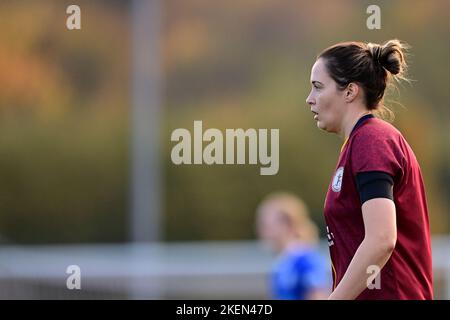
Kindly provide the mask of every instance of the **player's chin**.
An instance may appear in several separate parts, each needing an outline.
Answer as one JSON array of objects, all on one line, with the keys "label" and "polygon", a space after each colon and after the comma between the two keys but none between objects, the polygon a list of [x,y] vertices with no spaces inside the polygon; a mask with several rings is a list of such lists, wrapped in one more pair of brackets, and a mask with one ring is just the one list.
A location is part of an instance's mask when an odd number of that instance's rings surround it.
[{"label": "player's chin", "polygon": [[326,127],[325,123],[322,122],[324,121],[317,120],[316,126],[317,124],[317,126],[320,130],[327,131],[327,127]]},{"label": "player's chin", "polygon": [[317,126],[320,130],[330,133],[334,133],[334,132],[329,125],[328,125],[324,122],[320,120],[317,121]]}]

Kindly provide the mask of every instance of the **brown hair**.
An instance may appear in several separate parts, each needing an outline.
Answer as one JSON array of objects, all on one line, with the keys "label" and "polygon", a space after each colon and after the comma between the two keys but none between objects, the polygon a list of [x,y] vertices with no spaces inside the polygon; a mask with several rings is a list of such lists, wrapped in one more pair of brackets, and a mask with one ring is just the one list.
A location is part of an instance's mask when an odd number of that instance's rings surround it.
[{"label": "brown hair", "polygon": [[348,84],[352,82],[357,83],[363,88],[364,92],[365,103],[368,110],[373,110],[379,116],[383,118],[393,119],[393,115],[392,111],[385,107],[383,99],[387,85],[392,84],[391,79],[408,81],[405,75],[407,70],[406,55],[409,46],[401,41],[394,39],[381,44],[357,42],[345,42],[336,44],[324,50],[318,57],[324,59],[327,70],[332,79],[337,83],[338,89],[342,90],[346,88]]}]

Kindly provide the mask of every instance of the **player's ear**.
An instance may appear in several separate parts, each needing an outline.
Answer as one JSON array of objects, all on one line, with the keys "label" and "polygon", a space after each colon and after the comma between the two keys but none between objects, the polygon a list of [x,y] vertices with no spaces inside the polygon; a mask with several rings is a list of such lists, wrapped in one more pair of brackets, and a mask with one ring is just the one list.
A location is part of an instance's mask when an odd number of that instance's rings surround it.
[{"label": "player's ear", "polygon": [[359,91],[359,85],[358,85],[355,83],[351,82],[346,88],[344,91],[345,97],[345,101],[348,103],[350,103],[355,100],[355,99],[358,95]]}]

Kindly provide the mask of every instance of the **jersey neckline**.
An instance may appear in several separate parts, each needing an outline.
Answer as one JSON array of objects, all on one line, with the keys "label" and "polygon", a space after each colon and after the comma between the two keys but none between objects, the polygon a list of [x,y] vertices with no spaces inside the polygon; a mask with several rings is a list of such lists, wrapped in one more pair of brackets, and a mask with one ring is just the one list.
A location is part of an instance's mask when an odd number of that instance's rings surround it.
[{"label": "jersey neckline", "polygon": [[371,118],[374,118],[374,115],[372,114],[367,114],[363,116],[357,121],[357,122],[353,128],[349,136],[350,137],[356,129],[360,126],[367,120]]},{"label": "jersey neckline", "polygon": [[368,120],[368,119],[375,118],[373,114],[369,113],[361,117],[354,126],[350,134],[345,140],[341,148],[341,153],[342,151],[346,145],[348,141],[356,129],[361,126],[364,122]]}]

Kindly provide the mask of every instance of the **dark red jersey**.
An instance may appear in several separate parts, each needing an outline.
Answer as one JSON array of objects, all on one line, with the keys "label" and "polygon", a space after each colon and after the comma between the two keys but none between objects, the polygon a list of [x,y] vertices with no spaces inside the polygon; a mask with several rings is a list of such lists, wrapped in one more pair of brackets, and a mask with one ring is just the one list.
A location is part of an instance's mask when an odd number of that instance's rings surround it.
[{"label": "dark red jersey", "polygon": [[423,180],[418,162],[412,150],[400,132],[386,121],[372,117],[366,117],[351,133],[340,154],[336,168],[326,196],[324,211],[327,227],[332,265],[334,288],[339,284],[364,237],[364,225],[360,199],[355,180],[357,173],[378,171],[389,174],[394,180],[393,193],[396,210],[397,240],[395,248],[390,258],[381,271],[379,288],[365,289],[357,299],[433,299],[432,278],[432,260],[428,213]]}]

